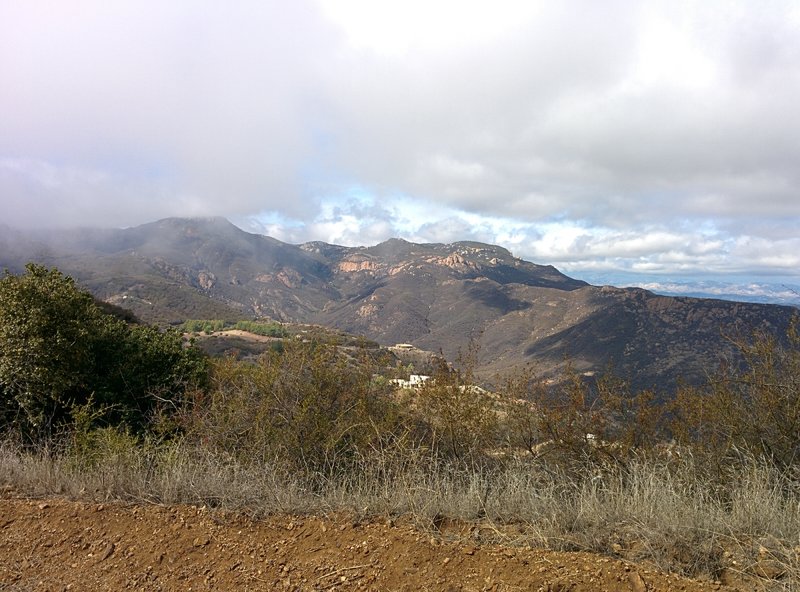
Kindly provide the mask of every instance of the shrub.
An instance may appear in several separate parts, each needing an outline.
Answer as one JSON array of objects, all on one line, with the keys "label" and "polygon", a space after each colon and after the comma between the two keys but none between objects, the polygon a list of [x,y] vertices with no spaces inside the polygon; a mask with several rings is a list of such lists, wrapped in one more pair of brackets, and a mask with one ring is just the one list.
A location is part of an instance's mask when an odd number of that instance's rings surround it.
[{"label": "shrub", "polygon": [[211,387],[209,393],[197,392],[185,411],[184,424],[189,434],[205,442],[214,449],[224,451],[244,462],[259,462],[280,458],[294,466],[322,472],[342,469],[357,450],[368,448],[374,440],[392,432],[397,423],[396,409],[384,387],[372,379],[372,364],[366,359],[353,363],[334,347],[289,341],[279,350],[271,350],[262,355],[256,363],[239,362],[229,357],[212,362]]},{"label": "shrub", "polygon": [[428,437],[435,451],[447,457],[459,459],[472,458],[483,455],[494,443],[496,435],[497,416],[492,406],[492,402],[485,391],[474,384],[474,357],[465,357],[460,360],[460,368],[451,369],[443,359],[439,358],[433,376],[423,384],[418,393],[417,404],[420,419],[427,423],[429,431]]},{"label": "shrub", "polygon": [[183,323],[180,328],[184,331],[190,333],[210,333],[216,331],[220,331],[224,329],[226,325],[226,321],[222,320],[200,320],[190,319]]},{"label": "shrub", "polygon": [[151,412],[162,402],[174,402],[188,385],[203,383],[207,370],[204,357],[194,348],[184,348],[180,335],[173,331],[163,332],[154,327],[129,324],[103,310],[90,294],[77,288],[73,279],[39,265],[29,263],[23,276],[7,274],[0,282],[0,394],[3,398],[0,409],[6,422],[34,439],[45,437],[70,424],[73,410],[89,404],[99,411],[95,416],[98,423],[115,424],[125,423],[134,429],[143,429]]},{"label": "shrub", "polygon": [[544,379],[528,368],[516,371],[505,378],[500,388],[501,432],[505,444],[512,455],[544,460],[551,465],[567,470],[579,481],[592,474],[590,469],[605,465],[615,465],[622,469],[645,454],[659,453],[670,439],[667,409],[652,390],[633,392],[628,382],[614,375],[610,368],[600,377],[581,375],[568,363],[557,378]]},{"label": "shrub", "polygon": [[756,334],[750,340],[732,339],[743,359],[742,365],[725,364],[712,376],[704,387],[685,387],[678,393],[673,410],[674,415],[673,430],[680,441],[702,451],[721,468],[732,456],[740,456],[744,453],[769,459],[778,466],[786,468],[797,464],[800,459],[800,339],[796,320],[790,326],[786,342],[782,344],[774,335]]}]

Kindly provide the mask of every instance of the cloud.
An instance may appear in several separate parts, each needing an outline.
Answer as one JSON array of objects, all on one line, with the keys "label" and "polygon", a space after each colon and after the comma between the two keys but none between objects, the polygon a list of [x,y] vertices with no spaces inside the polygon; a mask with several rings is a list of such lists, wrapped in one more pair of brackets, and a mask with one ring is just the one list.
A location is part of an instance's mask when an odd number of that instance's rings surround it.
[{"label": "cloud", "polygon": [[674,295],[696,296],[744,301],[777,303],[800,306],[800,286],[794,286],[783,283],[724,283],[704,281],[692,281],[670,282],[648,281],[650,282],[635,282],[630,285],[634,287],[638,287],[661,294]]},{"label": "cloud", "polygon": [[[242,2],[230,7],[212,3],[157,3],[80,1],[53,4],[35,1],[0,9],[0,73],[4,82],[0,97],[0,108],[8,115],[0,123],[0,157],[40,162],[69,174],[75,169],[100,171],[114,179],[116,192],[86,191],[98,205],[111,200],[119,209],[139,212],[132,223],[179,210],[183,194],[191,195],[207,210],[230,215],[273,206],[293,214],[308,213],[308,204],[303,202],[302,172],[314,150],[315,74],[327,32],[308,5],[298,2]],[[52,188],[50,201],[72,200],[72,194]],[[4,200],[20,193],[16,186],[0,186]],[[138,207],[132,208],[123,195],[141,191]],[[28,208],[47,221],[48,208]],[[94,222],[108,221],[103,207]],[[164,191],[175,196],[177,204],[164,199]],[[81,221],[75,216],[59,222]]]},{"label": "cloud", "polygon": [[686,270],[726,273],[745,268],[769,272],[796,270],[800,213],[800,12],[792,0],[721,2],[613,0],[599,4],[585,2],[325,0],[164,3],[34,0],[0,5],[0,201],[5,222],[22,225],[131,225],[170,215],[225,215],[246,226],[295,243],[315,239],[365,245],[395,235],[442,242],[467,239],[502,243],[518,254],[571,269]]},{"label": "cloud", "polygon": [[57,166],[41,161],[14,159],[0,159],[0,189],[7,221],[23,227],[93,225],[127,226],[133,221],[148,221],[154,212],[160,217],[173,215],[196,216],[211,215],[214,211],[204,199],[178,190],[167,180],[155,179],[149,176],[137,178],[116,174],[105,169],[91,169],[74,166]]}]

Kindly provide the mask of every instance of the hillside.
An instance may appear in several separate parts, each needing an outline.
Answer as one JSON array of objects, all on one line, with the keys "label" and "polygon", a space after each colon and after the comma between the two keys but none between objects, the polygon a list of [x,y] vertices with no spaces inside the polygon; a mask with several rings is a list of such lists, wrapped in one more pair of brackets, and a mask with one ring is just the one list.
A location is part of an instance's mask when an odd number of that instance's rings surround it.
[{"label": "hillside", "polygon": [[582,372],[600,372],[611,366],[639,386],[670,386],[680,379],[698,381],[734,352],[727,337],[749,335],[754,329],[783,334],[796,308],[657,295],[644,290],[593,286],[568,277],[552,267],[521,260],[502,247],[479,243],[413,244],[396,238],[371,247],[345,247],[317,242],[295,245],[242,231],[222,218],[204,219],[167,219],[129,229],[46,232],[23,232],[6,229],[0,242],[0,265],[19,271],[28,259],[54,266],[75,277],[98,297],[130,309],[147,322],[176,323],[189,318],[234,319],[264,317],[280,321],[319,324],[358,334],[383,344],[408,343],[455,358],[472,339],[480,344],[479,367],[485,379],[519,364],[531,363],[541,372],[553,372],[568,359]]}]

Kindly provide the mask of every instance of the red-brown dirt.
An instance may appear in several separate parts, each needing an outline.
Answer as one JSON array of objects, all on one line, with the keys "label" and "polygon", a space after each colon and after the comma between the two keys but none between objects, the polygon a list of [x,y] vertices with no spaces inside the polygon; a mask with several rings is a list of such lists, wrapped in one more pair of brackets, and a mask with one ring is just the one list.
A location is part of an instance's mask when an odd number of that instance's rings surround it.
[{"label": "red-brown dirt", "polygon": [[374,519],[359,521],[340,516],[322,517],[275,515],[262,520],[189,506],[171,507],[114,503],[103,504],[56,499],[32,500],[8,496],[0,501],[0,591],[95,591],[140,590],[147,591],[364,590],[387,591],[558,591],[585,592],[616,591],[688,591],[734,590],[716,582],[699,582],[616,559],[585,553],[571,553],[510,547],[470,545],[466,537],[457,542],[434,536],[403,520]]}]

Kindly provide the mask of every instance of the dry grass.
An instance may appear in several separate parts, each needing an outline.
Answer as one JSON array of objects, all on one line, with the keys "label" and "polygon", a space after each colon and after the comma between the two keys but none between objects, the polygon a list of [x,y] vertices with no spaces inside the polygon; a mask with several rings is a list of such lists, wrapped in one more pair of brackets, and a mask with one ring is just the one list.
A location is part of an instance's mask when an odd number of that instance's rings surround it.
[{"label": "dry grass", "polygon": [[476,538],[561,549],[581,549],[649,561],[662,569],[693,575],[717,575],[724,566],[738,566],[745,572],[766,558],[782,563],[789,574],[782,579],[787,589],[800,589],[796,546],[800,540],[800,494],[796,479],[753,457],[740,463],[738,477],[721,484],[703,476],[691,457],[671,462],[636,457],[624,467],[593,465],[585,474],[522,460],[485,464],[436,460],[421,448],[387,451],[349,462],[350,470],[332,476],[283,470],[279,462],[244,465],[223,455],[179,442],[155,445],[110,432],[91,456],[77,458],[65,450],[49,449],[27,452],[9,441],[0,445],[0,483],[28,496],[62,495],[71,498],[103,500],[115,499],[145,503],[192,503],[262,515],[274,512],[302,513],[343,511],[366,515],[412,514],[421,525],[436,528],[444,518],[480,524],[473,532]]}]

